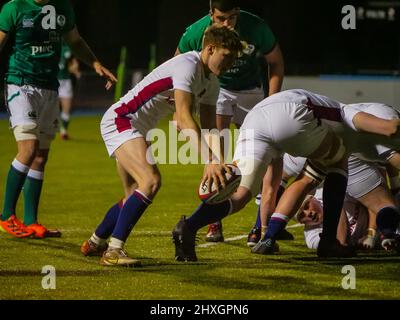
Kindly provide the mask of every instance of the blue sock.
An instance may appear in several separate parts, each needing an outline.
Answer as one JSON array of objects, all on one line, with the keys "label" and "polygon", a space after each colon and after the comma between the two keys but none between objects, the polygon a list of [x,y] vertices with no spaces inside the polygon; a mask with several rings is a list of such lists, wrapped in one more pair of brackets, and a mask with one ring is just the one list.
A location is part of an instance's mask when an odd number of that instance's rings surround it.
[{"label": "blue sock", "polygon": [[385,207],[378,211],[376,221],[378,231],[382,233],[385,236],[391,236],[395,233],[397,228],[398,228],[400,220],[400,215],[398,210],[394,207]]},{"label": "blue sock", "polygon": [[96,236],[97,236],[102,239],[108,239],[112,233],[114,229],[118,219],[120,211],[123,205],[121,200],[109,209],[105,216],[103,220],[100,224],[95,231]]},{"label": "blue sock", "polygon": [[134,226],[140,218],[146,209],[152,202],[147,197],[137,190],[128,198],[124,205],[121,209],[118,219],[112,234],[112,237],[124,242],[125,242]]},{"label": "blue sock", "polygon": [[264,240],[268,238],[275,239],[276,235],[282,231],[283,230],[284,230],[290,218],[286,216],[279,213],[274,213],[271,217],[269,222],[268,224],[267,231],[263,239]]},{"label": "blue sock", "polygon": [[200,205],[192,215],[186,220],[188,228],[195,232],[201,228],[207,225],[221,220],[228,215],[231,211],[231,205],[230,200],[226,200],[222,202],[217,204],[208,204],[204,202]]},{"label": "blue sock", "polygon": [[254,228],[260,229],[261,227],[261,223],[260,210],[261,206],[260,205],[258,206],[257,215],[256,222],[254,226]]}]

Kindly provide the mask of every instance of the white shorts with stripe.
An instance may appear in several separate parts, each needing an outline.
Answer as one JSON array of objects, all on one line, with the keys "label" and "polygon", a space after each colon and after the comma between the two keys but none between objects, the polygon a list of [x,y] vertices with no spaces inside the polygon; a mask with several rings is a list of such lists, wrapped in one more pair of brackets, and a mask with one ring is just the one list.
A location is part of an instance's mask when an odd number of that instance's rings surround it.
[{"label": "white shorts with stripe", "polygon": [[[166,98],[160,95],[159,95],[146,102],[138,111],[132,114],[128,114],[121,120],[116,112],[116,110],[125,104],[121,100],[107,110],[102,119],[100,124],[102,137],[105,143],[109,156],[114,157],[115,150],[128,140],[139,138],[145,138],[150,130],[155,128],[159,120],[171,114],[175,111],[175,106],[168,102]],[[147,112],[150,108],[152,112]]]}]

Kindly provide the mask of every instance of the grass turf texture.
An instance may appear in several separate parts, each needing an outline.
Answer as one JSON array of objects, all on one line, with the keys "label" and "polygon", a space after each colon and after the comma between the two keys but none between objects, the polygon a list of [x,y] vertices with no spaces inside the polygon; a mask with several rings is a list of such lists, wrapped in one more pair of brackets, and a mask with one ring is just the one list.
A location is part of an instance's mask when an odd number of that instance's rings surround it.
[{"label": "grass turf texture", "polygon": [[[47,168],[40,208],[40,221],[49,227],[57,227],[63,232],[62,239],[16,239],[4,233],[0,233],[0,299],[253,299],[398,299],[400,295],[399,257],[381,252],[365,253],[356,258],[345,260],[318,260],[315,253],[305,247],[301,228],[292,228],[296,241],[279,242],[281,253],[273,256],[252,255],[244,239],[197,249],[199,263],[180,263],[174,261],[174,247],[169,234],[182,214],[188,215],[198,205],[196,191],[202,172],[202,167],[193,165],[161,165],[163,185],[156,199],[133,230],[126,247],[131,256],[142,260],[143,268],[130,269],[99,266],[97,257],[88,258],[81,255],[79,249],[82,242],[89,237],[109,207],[121,197],[122,189],[116,173],[114,161],[108,158],[99,133],[99,117],[81,117],[72,119],[70,130],[72,141],[61,141],[58,136],[53,145]],[[0,194],[3,201],[5,178],[16,149],[12,135],[5,120],[0,120]],[[257,206],[252,202],[243,211],[224,220],[224,238],[247,234],[254,221]],[[56,290],[42,290],[42,266],[51,265],[56,268]],[[356,290],[344,290],[341,285],[344,276],[341,272],[343,266],[349,264],[356,268]],[[199,233],[201,245],[206,231],[205,227]],[[18,216],[22,218],[22,200],[18,205]]]}]

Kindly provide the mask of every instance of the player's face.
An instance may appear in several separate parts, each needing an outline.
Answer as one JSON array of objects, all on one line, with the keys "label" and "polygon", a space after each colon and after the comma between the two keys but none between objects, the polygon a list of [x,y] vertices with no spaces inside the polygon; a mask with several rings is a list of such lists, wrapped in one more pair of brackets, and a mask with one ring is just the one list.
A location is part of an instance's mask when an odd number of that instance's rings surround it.
[{"label": "player's face", "polygon": [[236,55],[232,52],[229,49],[212,46],[209,50],[210,54],[208,62],[208,67],[211,72],[218,76],[222,74],[232,67],[233,64],[236,58]]},{"label": "player's face", "polygon": [[322,223],[323,217],[323,209],[320,202],[313,197],[312,197],[304,203],[302,212],[300,213],[299,222],[309,226],[316,225]]},{"label": "player's face", "polygon": [[225,26],[231,28],[235,28],[238,18],[240,12],[238,8],[235,8],[231,10],[226,12],[223,12],[215,8],[211,15],[213,23],[218,25]]}]

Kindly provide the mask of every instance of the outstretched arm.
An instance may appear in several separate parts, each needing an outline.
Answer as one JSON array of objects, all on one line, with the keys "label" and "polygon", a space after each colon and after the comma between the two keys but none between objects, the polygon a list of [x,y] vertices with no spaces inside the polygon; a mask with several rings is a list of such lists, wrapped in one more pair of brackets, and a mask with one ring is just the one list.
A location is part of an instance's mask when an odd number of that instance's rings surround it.
[{"label": "outstretched arm", "polygon": [[353,118],[353,123],[356,129],[362,131],[378,134],[384,135],[390,137],[398,132],[400,125],[400,119],[396,119],[386,120],[364,112],[358,112]]},{"label": "outstretched arm", "polygon": [[68,44],[77,58],[86,64],[94,69],[99,76],[105,77],[107,81],[106,86],[107,90],[111,88],[113,84],[117,82],[116,78],[108,69],[104,67],[91,50],[84,39],[80,35],[76,27],[75,27],[64,35],[65,40]]}]

